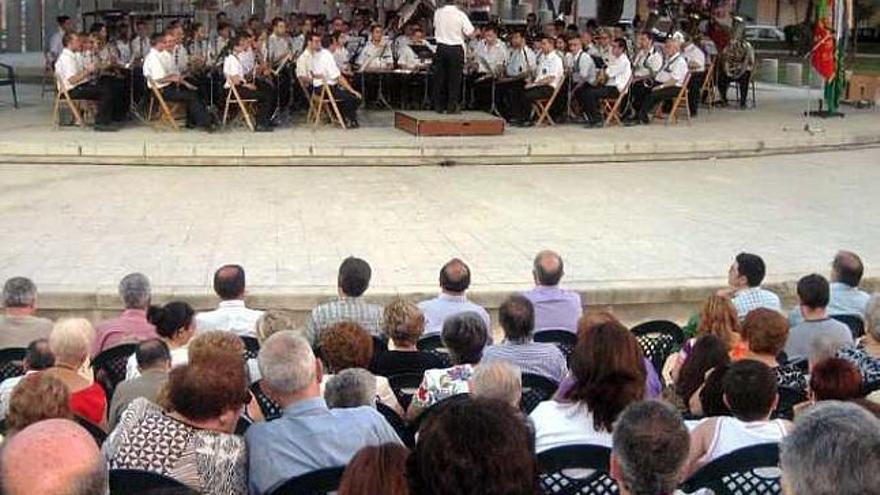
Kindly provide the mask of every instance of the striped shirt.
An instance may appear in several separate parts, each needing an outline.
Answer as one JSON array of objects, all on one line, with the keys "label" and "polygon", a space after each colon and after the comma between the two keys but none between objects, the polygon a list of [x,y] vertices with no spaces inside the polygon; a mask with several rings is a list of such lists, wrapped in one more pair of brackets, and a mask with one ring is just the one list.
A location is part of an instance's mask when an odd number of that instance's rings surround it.
[{"label": "striped shirt", "polygon": [[516,365],[521,369],[522,373],[528,373],[543,376],[561,384],[568,371],[565,358],[557,346],[551,343],[528,342],[518,343],[506,341],[505,342],[485,348],[482,362],[487,363],[497,360],[504,360]]},{"label": "striped shirt", "polygon": [[382,336],[381,323],[384,309],[378,305],[365,302],[361,297],[353,298],[346,297],[337,299],[320,305],[313,309],[307,323],[306,336],[314,347],[319,341],[321,331],[337,323],[344,321],[350,321],[356,323],[365,329],[370,334],[376,336]]},{"label": "striped shirt", "polygon": [[737,292],[733,298],[732,301],[737,311],[738,319],[743,320],[749,312],[758,308],[766,308],[781,312],[781,304],[779,296],[772,292],[759,287],[751,287]]}]

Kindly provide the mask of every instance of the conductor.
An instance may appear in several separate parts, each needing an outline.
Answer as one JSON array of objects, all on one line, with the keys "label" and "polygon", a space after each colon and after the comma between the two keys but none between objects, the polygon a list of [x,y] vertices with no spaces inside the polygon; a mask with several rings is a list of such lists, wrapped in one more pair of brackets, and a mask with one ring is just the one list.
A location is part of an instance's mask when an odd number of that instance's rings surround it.
[{"label": "conductor", "polygon": [[473,35],[474,29],[467,15],[454,4],[454,0],[440,0],[444,5],[435,11],[434,18],[435,39],[438,45],[432,64],[435,78],[433,99],[435,112],[443,113],[460,113],[459,103],[460,101],[464,59],[465,38]]}]

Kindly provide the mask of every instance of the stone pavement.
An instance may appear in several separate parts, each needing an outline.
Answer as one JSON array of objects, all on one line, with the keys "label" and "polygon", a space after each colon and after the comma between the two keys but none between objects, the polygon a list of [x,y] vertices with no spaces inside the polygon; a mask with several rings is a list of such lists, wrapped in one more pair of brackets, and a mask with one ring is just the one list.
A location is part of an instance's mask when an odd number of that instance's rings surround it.
[{"label": "stone pavement", "polygon": [[630,163],[492,167],[225,167],[0,165],[0,222],[5,227],[0,243],[0,279],[16,275],[31,276],[41,289],[40,305],[52,314],[75,312],[98,316],[119,307],[114,285],[125,272],[141,271],[151,276],[158,300],[184,296],[205,308],[214,302],[209,297],[212,272],[221,263],[236,262],[246,266],[252,303],[261,307],[281,307],[299,314],[335,292],[336,269],[342,258],[353,254],[369,260],[375,271],[370,295],[384,300],[396,293],[420,298],[435,293],[438,268],[453,255],[464,258],[473,269],[473,297],[493,309],[508,292],[529,287],[532,256],[543,247],[561,251],[566,263],[565,285],[582,291],[589,305],[609,306],[629,320],[660,316],[684,319],[713,288],[724,283],[728,264],[739,250],[759,252],[768,264],[769,278],[792,303],[792,281],[809,272],[827,273],[832,255],[842,247],[862,254],[873,287],[880,272],[880,211],[878,148],[859,150],[752,158]]},{"label": "stone pavement", "polygon": [[[845,108],[846,118],[814,122],[825,131],[811,135],[803,131],[803,112],[808,90],[759,84],[757,110],[744,111],[720,109],[709,112],[704,109],[692,123],[666,126],[659,122],[647,127],[588,130],[575,124],[546,128],[508,128],[503,136],[462,138],[418,138],[392,128],[392,112],[366,112],[361,129],[347,131],[298,125],[268,134],[253,134],[239,128],[211,135],[198,131],[167,132],[136,125],[111,134],[68,128],[53,129],[50,117],[52,95],[41,101],[37,85],[23,85],[23,108],[14,111],[9,105],[0,105],[0,161],[26,163],[140,164],[163,165],[379,165],[569,163],[743,156],[812,151],[880,143],[880,111]],[[815,90],[811,96],[817,100],[821,95]]]}]

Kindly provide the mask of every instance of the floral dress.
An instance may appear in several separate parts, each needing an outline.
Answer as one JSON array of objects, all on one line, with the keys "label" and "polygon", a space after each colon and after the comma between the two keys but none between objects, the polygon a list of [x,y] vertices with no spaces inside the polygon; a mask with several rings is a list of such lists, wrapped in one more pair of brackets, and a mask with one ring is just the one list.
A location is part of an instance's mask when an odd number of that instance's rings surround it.
[{"label": "floral dress", "polygon": [[425,371],[423,379],[417,391],[413,396],[411,407],[415,406],[420,409],[425,409],[437,403],[454,395],[465,393],[469,393],[469,380],[473,375],[475,368],[469,364],[462,364],[443,369],[434,369]]}]

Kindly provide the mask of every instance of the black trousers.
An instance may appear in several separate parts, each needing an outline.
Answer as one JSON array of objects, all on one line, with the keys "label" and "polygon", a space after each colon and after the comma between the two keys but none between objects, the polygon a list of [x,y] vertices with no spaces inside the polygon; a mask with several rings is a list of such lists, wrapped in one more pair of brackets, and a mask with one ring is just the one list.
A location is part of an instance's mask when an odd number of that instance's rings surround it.
[{"label": "black trousers", "polygon": [[678,95],[681,89],[677,86],[670,86],[661,89],[653,90],[645,88],[646,94],[643,95],[641,103],[639,104],[638,117],[640,121],[645,122],[649,121],[649,117],[653,112],[657,105],[666,101],[674,100]]},{"label": "black trousers", "polygon": [[175,84],[171,84],[162,89],[162,96],[167,101],[182,103],[186,105],[187,119],[187,124],[200,127],[207,127],[211,122],[211,117],[203,103],[201,101],[197,92]]},{"label": "black trousers", "polygon": [[554,89],[552,86],[546,85],[537,86],[526,89],[524,84],[512,86],[506,94],[507,102],[511,119],[523,121],[530,119],[532,104],[535,100],[547,98],[552,96]]},{"label": "black trousers", "polygon": [[439,44],[432,62],[434,73],[433,101],[435,111],[452,111],[460,105],[464,59],[464,52],[462,46]]},{"label": "black trousers", "polygon": [[256,83],[258,89],[255,90],[241,85],[237,87],[239,95],[242,99],[253,99],[257,100],[256,124],[260,126],[269,126],[271,118],[275,108],[276,102],[276,98],[275,89],[269,84],[257,78]]},{"label": "black trousers", "polygon": [[600,100],[607,98],[616,98],[620,95],[618,90],[615,86],[607,85],[596,87],[585,85],[586,89],[576,94],[583,110],[587,117],[588,121],[592,123],[601,121],[602,117],[599,107]]},{"label": "black trousers", "polygon": [[[336,84],[331,86],[330,87],[332,95],[337,101],[337,105],[345,121],[349,123],[357,120],[357,108],[360,102],[360,100],[352,93]],[[317,92],[322,89],[319,87],[312,87],[312,92]]]},{"label": "black trousers", "polygon": [[79,99],[97,101],[97,112],[95,118],[95,124],[100,125],[109,125],[115,120],[122,120],[119,116],[124,116],[127,106],[127,96],[107,80],[103,78],[91,83],[82,84],[68,91],[68,93],[72,99]]},{"label": "black trousers", "polygon": [[705,78],[705,72],[699,72],[695,73],[691,73],[688,89],[688,105],[692,116],[697,116],[700,100],[700,94]]},{"label": "black trousers", "polygon": [[739,102],[741,106],[746,106],[749,88],[749,84],[751,77],[751,71],[746,71],[737,79],[732,79],[722,70],[718,70],[718,87],[722,102],[726,103],[728,101],[727,97],[727,93],[729,86],[732,81],[738,82],[739,98]]}]

